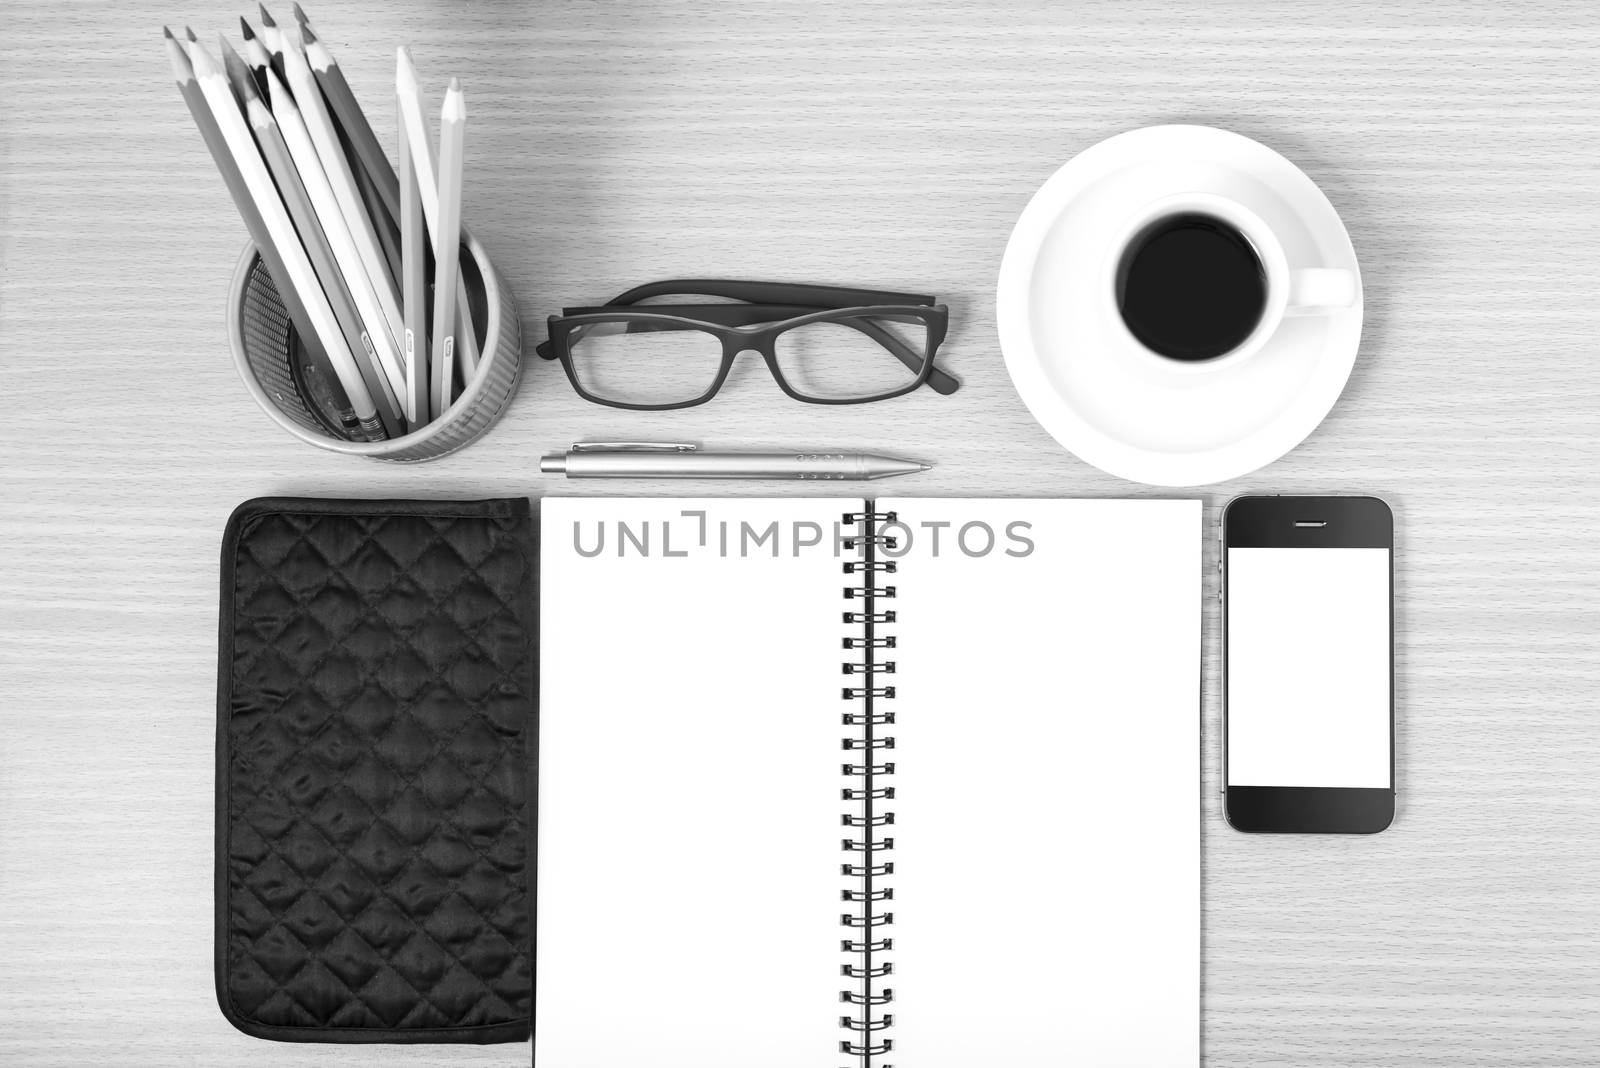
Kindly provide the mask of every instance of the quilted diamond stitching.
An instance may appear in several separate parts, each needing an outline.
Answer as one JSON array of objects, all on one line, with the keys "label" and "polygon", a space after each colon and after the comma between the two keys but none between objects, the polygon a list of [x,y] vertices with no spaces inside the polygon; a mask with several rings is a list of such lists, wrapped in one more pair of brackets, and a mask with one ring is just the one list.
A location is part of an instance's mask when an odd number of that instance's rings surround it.
[{"label": "quilted diamond stitching", "polygon": [[[489,747],[507,736],[504,697],[521,697],[531,657],[517,606],[495,587],[516,591],[530,563],[508,520],[402,516],[339,517],[288,513],[266,517],[239,541],[230,748],[230,886],[229,986],[239,1006],[260,1022],[294,1026],[448,1027],[525,1019],[529,1010],[528,908],[522,880],[521,765],[510,746]],[[427,828],[417,792],[436,808],[434,826]]]}]

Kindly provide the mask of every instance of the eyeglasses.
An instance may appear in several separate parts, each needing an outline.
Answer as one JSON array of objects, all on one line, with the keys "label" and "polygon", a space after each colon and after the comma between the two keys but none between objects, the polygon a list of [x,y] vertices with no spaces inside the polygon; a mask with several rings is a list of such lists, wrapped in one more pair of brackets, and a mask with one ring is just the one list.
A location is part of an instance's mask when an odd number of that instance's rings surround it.
[{"label": "eyeglasses", "polygon": [[[736,356],[747,349],[759,352],[783,391],[800,402],[851,405],[903,395],[926,384],[944,396],[959,389],[959,382],[934,365],[934,356],[947,331],[948,309],[929,296],[810,285],[712,280],[672,280],[633,288],[604,306],[569,308],[548,319],[549,340],[536,348],[541,358],[559,360],[577,393],[592,402],[639,411],[692,407],[710,400],[724,384]],[[741,302],[639,305],[640,301],[667,296],[711,297]]]}]

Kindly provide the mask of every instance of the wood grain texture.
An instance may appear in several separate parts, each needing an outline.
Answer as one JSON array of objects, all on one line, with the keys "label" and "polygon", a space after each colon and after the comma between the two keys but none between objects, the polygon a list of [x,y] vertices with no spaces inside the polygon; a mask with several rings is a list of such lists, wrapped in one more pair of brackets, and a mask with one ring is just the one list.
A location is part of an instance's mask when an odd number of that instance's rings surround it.
[{"label": "wood grain texture", "polygon": [[[224,287],[245,234],[168,77],[158,18],[234,33],[239,7],[198,2],[161,12],[57,0],[11,0],[0,56],[0,886],[0,1061],[10,1065],[526,1064],[525,1047],[332,1049],[265,1044],[233,1032],[215,1008],[211,986],[211,810],[217,551],[225,515],[252,495],[464,496],[589,491],[537,475],[537,455],[577,439],[685,438],[725,446],[871,446],[938,462],[899,493],[1061,496],[1149,494],[1077,462],[1031,421],[1008,381],[995,340],[992,285],[1011,224],[1037,185],[1068,157],[1107,135],[1150,123],[1192,120],[1242,131],[1286,153],[1318,181],[1344,216],[1363,264],[1368,318],[1360,361],[1339,406],[1302,447],[1257,474],[1203,490],[1211,509],[1236,492],[1374,492],[1392,501],[1399,520],[1399,820],[1376,839],[1251,838],[1227,830],[1217,803],[1215,545],[1207,547],[1204,1050],[1212,1065],[1593,1065],[1600,1047],[1600,550],[1600,201],[1600,7],[1584,2],[1015,3],[613,4],[340,0],[311,11],[389,144],[393,47],[410,43],[435,105],[451,73],[469,92],[467,219],[515,289],[530,336],[550,311],[671,275],[787,278],[938,292],[953,308],[946,363],[965,383],[961,393],[838,410],[789,403],[755,364],[739,369],[715,403],[688,413],[634,414],[581,404],[552,365],[534,366],[507,418],[482,442],[441,462],[406,469],[314,452],[269,424],[236,381],[223,332]],[[617,485],[607,493],[728,492],[726,485]]]}]

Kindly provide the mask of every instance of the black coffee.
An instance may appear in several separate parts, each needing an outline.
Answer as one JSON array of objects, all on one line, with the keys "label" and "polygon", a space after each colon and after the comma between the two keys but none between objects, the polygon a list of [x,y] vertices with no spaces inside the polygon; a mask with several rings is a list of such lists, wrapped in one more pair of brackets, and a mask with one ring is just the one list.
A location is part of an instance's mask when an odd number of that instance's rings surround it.
[{"label": "black coffee", "polygon": [[1125,324],[1139,341],[1158,355],[1181,361],[1200,361],[1222,356],[1239,346],[1257,326],[1266,307],[1267,290],[1264,270],[1258,255],[1242,233],[1221,219],[1198,213],[1183,213],[1159,219],[1135,236],[1125,251],[1116,276],[1116,299]]}]

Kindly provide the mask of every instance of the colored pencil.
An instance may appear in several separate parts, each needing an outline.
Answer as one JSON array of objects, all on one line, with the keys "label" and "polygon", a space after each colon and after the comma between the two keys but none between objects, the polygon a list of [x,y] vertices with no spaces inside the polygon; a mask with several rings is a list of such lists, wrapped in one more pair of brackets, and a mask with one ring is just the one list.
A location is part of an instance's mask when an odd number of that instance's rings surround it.
[{"label": "colored pencil", "polygon": [[274,73],[269,70],[269,99],[281,133],[328,241],[336,264],[363,324],[363,343],[372,349],[372,357],[382,369],[397,397],[404,395],[404,373],[400,363],[399,348],[388,339],[388,329],[382,307],[367,275],[345,217],[297,103]]},{"label": "colored pencil", "polygon": [[327,395],[339,425],[338,432],[353,440],[366,441],[370,436],[359,420],[329,356],[321,345],[299,292],[288,282],[291,277],[244,180],[232,158],[232,154],[193,75],[192,51],[198,38],[188,26],[182,39],[164,27],[166,46],[180,90],[250,234],[252,242],[274,282],[274,286],[318,379],[326,385]]},{"label": "colored pencil", "polygon": [[319,39],[305,18],[303,10],[296,3],[295,10],[301,25],[307,59],[335,117],[348,138],[357,157],[372,178],[391,218],[397,219],[400,211],[398,177],[363,110],[355,98],[348,82],[328,47]]},{"label": "colored pencil", "polygon": [[308,193],[285,142],[278,123],[261,98],[251,70],[225,39],[218,39],[229,81],[244,102],[246,118],[310,261],[366,383],[388,432],[393,436],[405,432],[401,406],[383,369],[374,364],[374,352],[362,329],[361,322]]},{"label": "colored pencil", "polygon": [[430,411],[428,345],[427,235],[412,155],[409,149],[407,129],[403,123],[399,125],[399,166],[402,261],[402,302],[405,325],[404,347],[407,363],[407,387],[408,419],[427,421]]},{"label": "colored pencil", "polygon": [[244,57],[251,71],[259,93],[267,94],[268,85],[264,72],[270,65],[270,57],[254,30],[245,18],[241,16],[239,20],[244,42]]},{"label": "colored pencil", "polygon": [[359,195],[373,224],[375,234],[389,272],[398,288],[401,276],[400,251],[400,238],[398,222],[390,216],[372,177],[354,154],[352,146],[344,128],[335,119],[341,146],[345,149]]},{"label": "colored pencil", "polygon": [[269,55],[271,64],[280,79],[287,79],[281,56],[284,49],[283,33],[263,4],[258,3],[258,10],[261,20],[260,38]]},{"label": "colored pencil", "polygon": [[256,147],[233,92],[221,70],[197,41],[186,51],[168,31],[166,44],[177,84],[275,282],[304,345],[316,356],[319,345],[333,382],[343,389],[355,419],[370,438],[381,439],[387,434],[336,319]]},{"label": "colored pencil", "polygon": [[[425,114],[425,106],[409,50],[402,47],[397,49],[396,87],[401,123],[405,128],[419,185],[423,209],[432,240],[436,265],[439,253],[437,164]],[[460,322],[457,329],[457,354],[462,366],[464,384],[469,383],[476,370],[480,351],[472,324],[464,283],[458,280],[457,305]]]},{"label": "colored pencil", "polygon": [[438,225],[435,253],[434,306],[430,402],[434,419],[442,416],[453,399],[458,263],[460,241],[459,224],[463,164],[465,113],[464,98],[458,80],[451,79],[441,111],[438,203]]},{"label": "colored pencil", "polygon": [[299,44],[297,27],[285,27],[283,63],[288,75],[287,84],[345,220],[367,278],[382,310],[387,339],[380,337],[383,332],[369,323],[369,332],[381,356],[386,350],[398,360],[398,339],[404,336],[395,281],[382,254],[370,219],[360,198],[355,181],[322,97]]},{"label": "colored pencil", "polygon": [[396,86],[400,120],[406,129],[420,187],[421,202],[430,232],[436,239],[438,207],[437,164],[428,122],[425,116],[426,105],[422,97],[414,65],[408,47],[397,47]]},{"label": "colored pencil", "polygon": [[398,180],[394,169],[330,50],[316,36],[297,4],[296,10],[308,62],[327,103],[351,162],[352,168],[364,195],[375,195],[381,206],[370,212],[380,244],[388,260],[391,273],[397,281],[400,275],[398,210]]}]

